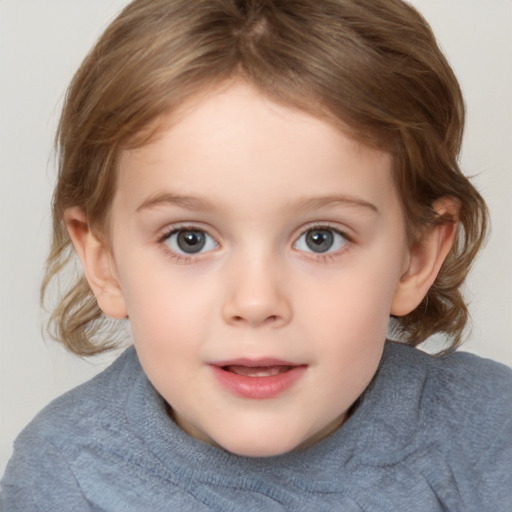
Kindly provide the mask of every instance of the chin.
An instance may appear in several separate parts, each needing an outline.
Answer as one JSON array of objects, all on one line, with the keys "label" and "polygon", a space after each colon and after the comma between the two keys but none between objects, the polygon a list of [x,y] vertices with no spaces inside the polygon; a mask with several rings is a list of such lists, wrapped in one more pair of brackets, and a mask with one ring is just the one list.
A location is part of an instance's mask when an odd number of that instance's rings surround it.
[{"label": "chin", "polygon": [[294,442],[288,438],[284,440],[281,436],[273,437],[262,433],[255,439],[246,437],[237,439],[233,438],[218,444],[223,449],[233,454],[240,456],[257,458],[260,457],[270,457],[282,455],[295,449],[305,444],[303,440],[299,440]]}]

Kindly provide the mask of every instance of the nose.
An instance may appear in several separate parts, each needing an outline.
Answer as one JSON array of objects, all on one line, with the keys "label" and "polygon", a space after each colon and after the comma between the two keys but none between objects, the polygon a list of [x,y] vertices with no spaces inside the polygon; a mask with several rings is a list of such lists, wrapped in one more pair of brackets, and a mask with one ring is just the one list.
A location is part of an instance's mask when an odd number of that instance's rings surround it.
[{"label": "nose", "polygon": [[290,322],[292,315],[292,309],[287,288],[286,277],[278,265],[269,258],[247,258],[231,268],[228,276],[227,293],[222,312],[224,321],[231,325],[255,327],[265,326],[282,327]]}]

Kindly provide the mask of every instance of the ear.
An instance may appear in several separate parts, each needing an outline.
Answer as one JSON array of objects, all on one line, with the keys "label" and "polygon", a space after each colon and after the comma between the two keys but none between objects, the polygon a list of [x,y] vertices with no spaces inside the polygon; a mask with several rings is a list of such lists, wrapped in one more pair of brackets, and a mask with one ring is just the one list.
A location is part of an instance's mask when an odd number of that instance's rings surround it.
[{"label": "ear", "polygon": [[459,203],[455,198],[443,197],[434,202],[433,207],[439,217],[444,216],[451,217],[454,221],[435,225],[426,230],[419,239],[409,251],[401,278],[394,295],[391,308],[391,316],[403,316],[414,310],[421,302],[434,282],[454,242],[457,232],[457,225],[459,210]]},{"label": "ear", "polygon": [[81,261],[86,278],[95,296],[99,306],[106,315],[113,318],[125,318],[127,314],[124,298],[119,283],[111,251],[91,230],[85,213],[79,207],[73,207],[65,210],[64,219],[67,229],[76,251]]}]

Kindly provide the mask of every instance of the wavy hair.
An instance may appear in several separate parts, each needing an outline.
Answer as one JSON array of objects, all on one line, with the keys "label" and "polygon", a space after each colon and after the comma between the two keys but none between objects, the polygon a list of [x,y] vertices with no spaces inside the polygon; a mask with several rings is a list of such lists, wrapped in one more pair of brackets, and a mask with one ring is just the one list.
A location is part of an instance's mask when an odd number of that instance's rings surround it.
[{"label": "wavy hair", "polygon": [[[158,129],[158,120],[205,87],[236,77],[247,81],[274,100],[338,122],[355,139],[390,152],[394,159],[394,175],[403,205],[409,236],[414,244],[414,234],[430,224],[456,221],[436,214],[432,207],[434,200],[449,195],[460,203],[457,240],[423,303],[410,314],[396,319],[397,333],[404,342],[415,346],[436,332],[446,333],[452,349],[458,345],[469,313],[460,289],[486,233],[487,211],[482,198],[457,165],[464,125],[464,104],[457,79],[438,46],[429,25],[414,8],[400,0],[134,0],[111,23],[75,74],[67,93],[56,140],[59,163],[58,179],[53,198],[53,238],[42,288],[42,303],[49,294],[50,285],[75,257],[63,219],[65,209],[80,206],[92,227],[108,239],[108,212],[115,191],[118,157],[124,149],[145,144]],[[81,355],[91,355],[115,346],[116,326],[103,315],[83,275],[77,275],[61,294],[48,322],[49,332],[70,350]]]}]

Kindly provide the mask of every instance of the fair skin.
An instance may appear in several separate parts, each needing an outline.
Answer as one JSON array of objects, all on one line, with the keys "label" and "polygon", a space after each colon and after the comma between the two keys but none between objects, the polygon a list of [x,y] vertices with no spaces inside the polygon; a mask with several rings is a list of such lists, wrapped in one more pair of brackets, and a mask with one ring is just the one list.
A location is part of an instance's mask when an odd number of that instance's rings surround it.
[{"label": "fair skin", "polygon": [[[453,241],[455,225],[436,226],[424,234],[420,243],[410,247],[405,233],[403,212],[392,178],[392,156],[356,142],[328,122],[271,101],[246,83],[232,82],[191,100],[169,119],[157,138],[146,146],[122,153],[116,192],[111,209],[108,246],[90,230],[82,211],[73,207],[66,212],[66,222],[90,284],[104,313],[115,318],[129,317],[136,350],[148,378],[171,407],[174,421],[193,437],[245,456],[269,456],[312,445],[334,431],[346,420],[348,410],[373,378],[382,354],[390,314],[403,315],[416,308],[431,285]],[[449,200],[436,203],[439,213],[451,206]]]}]

